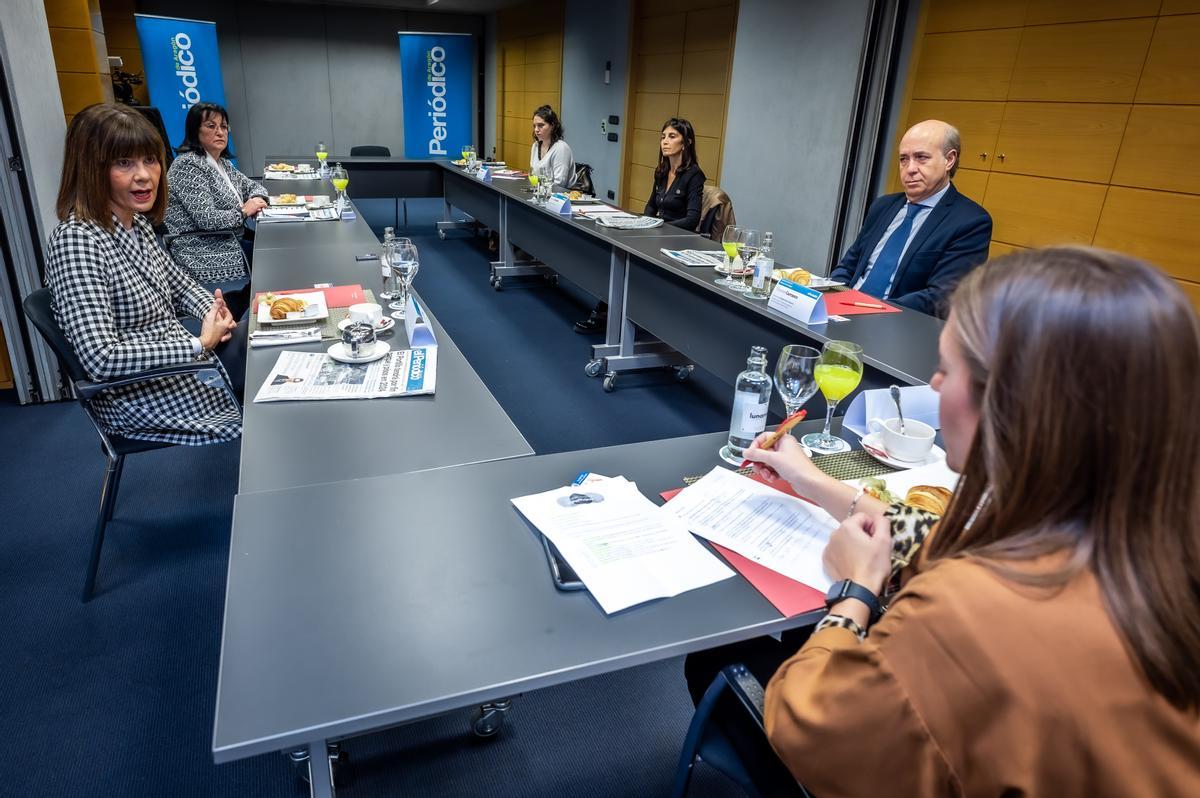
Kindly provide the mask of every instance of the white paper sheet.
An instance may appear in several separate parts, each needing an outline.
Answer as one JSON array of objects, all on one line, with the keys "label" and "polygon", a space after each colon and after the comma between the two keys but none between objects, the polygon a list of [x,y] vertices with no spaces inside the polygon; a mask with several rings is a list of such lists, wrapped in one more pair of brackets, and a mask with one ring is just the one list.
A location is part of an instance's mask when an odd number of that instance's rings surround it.
[{"label": "white paper sheet", "polygon": [[692,532],[815,589],[826,591],[832,584],[822,565],[822,553],[838,521],[820,508],[741,475],[718,466],[700,480],[683,490],[658,511],[683,521]]},{"label": "white paper sheet", "polygon": [[635,484],[621,478],[589,480],[584,484],[511,499],[515,507],[555,545],[608,615],[649,600],[668,597],[734,576],[734,572],[699,543],[678,520],[660,514],[657,507],[638,491]]}]

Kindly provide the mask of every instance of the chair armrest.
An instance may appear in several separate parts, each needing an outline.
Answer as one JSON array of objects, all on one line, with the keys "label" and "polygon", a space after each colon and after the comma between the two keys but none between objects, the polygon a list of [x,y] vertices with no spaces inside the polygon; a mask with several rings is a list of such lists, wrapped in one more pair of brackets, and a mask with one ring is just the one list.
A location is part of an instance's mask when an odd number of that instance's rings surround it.
[{"label": "chair armrest", "polygon": [[720,677],[749,715],[760,728],[764,728],[764,711],[765,693],[762,686],[754,675],[747,670],[745,666],[740,663],[722,668]]},{"label": "chair armrest", "polygon": [[103,391],[125,386],[138,384],[168,377],[189,374],[203,375],[205,383],[212,384],[218,381],[222,383],[226,389],[230,390],[220,370],[211,361],[196,361],[187,363],[165,366],[136,373],[128,376],[101,382],[82,380],[75,381],[74,386],[81,399],[90,400]]}]

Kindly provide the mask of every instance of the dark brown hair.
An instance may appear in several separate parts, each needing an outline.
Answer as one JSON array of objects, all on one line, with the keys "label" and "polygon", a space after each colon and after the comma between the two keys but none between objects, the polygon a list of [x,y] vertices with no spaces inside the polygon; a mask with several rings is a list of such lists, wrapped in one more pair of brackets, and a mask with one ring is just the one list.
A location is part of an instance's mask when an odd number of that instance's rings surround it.
[{"label": "dark brown hair", "polygon": [[[669,128],[673,128],[684,139],[684,147],[682,152],[680,165],[677,174],[685,171],[698,163],[694,129],[692,125],[687,119],[679,118],[670,118],[660,128],[660,134]],[[670,169],[670,159],[663,155],[660,146],[659,153],[659,161],[654,174],[655,184],[663,182]]]},{"label": "dark brown hair", "polygon": [[[180,153],[192,152],[205,155],[206,151],[200,142],[199,135],[200,128],[204,122],[211,118],[224,122],[228,126],[229,122],[227,110],[219,104],[208,102],[202,102],[191,105],[185,118],[185,132],[184,139],[176,150]],[[219,155],[223,158],[230,158],[230,152],[228,146]]]},{"label": "dark brown hair", "polygon": [[[64,220],[73,212],[78,219],[98,224],[107,230],[113,230],[110,170],[118,159],[155,157],[161,167],[165,159],[164,145],[161,136],[140,113],[126,106],[115,104],[94,104],[83,109],[72,120],[67,132],[64,154],[64,164],[56,208],[59,219]],[[161,170],[154,205],[149,214],[154,223],[161,222],[168,201]]]},{"label": "dark brown hair", "polygon": [[[551,127],[551,135],[550,146],[563,138],[565,134],[563,126],[558,116],[551,106],[547,105],[542,105],[534,111],[533,116],[539,117]],[[539,140],[534,132],[533,139],[535,143]]]},{"label": "dark brown hair", "polygon": [[[988,263],[965,278],[951,300],[950,333],[956,336],[971,373],[980,420],[956,494],[929,547],[930,559],[973,555],[1007,578],[1026,585],[1061,586],[1082,569],[1093,571],[1109,614],[1132,657],[1155,690],[1176,707],[1194,711],[1200,703],[1200,547],[1200,323],[1188,300],[1171,279],[1150,265],[1121,254],[1086,248],[1056,248],[1010,255]],[[1032,574],[1020,563],[1051,552],[1068,555],[1058,571]]]}]

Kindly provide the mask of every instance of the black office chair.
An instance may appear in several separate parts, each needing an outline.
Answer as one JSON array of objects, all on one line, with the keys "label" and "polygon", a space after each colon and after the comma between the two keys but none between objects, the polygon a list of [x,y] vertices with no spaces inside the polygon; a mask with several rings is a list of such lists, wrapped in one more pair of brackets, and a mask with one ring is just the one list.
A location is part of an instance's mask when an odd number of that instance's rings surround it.
[{"label": "black office chair", "polygon": [[[382,145],[356,145],[351,147],[350,154],[353,157],[357,156],[370,157],[391,157],[390,149],[386,146]],[[401,203],[403,203],[404,219],[404,228],[408,229],[408,219],[406,198],[395,198],[396,202],[395,221],[396,226],[399,226],[400,210]]]},{"label": "black office chair", "polygon": [[99,511],[96,522],[91,553],[82,598],[85,603],[92,598],[105,530],[112,517],[125,457],[130,454],[169,447],[176,444],[127,438],[108,431],[93,411],[92,402],[98,395],[107,390],[177,375],[194,374],[210,385],[220,382],[234,403],[239,404],[231,387],[226,383],[220,370],[211,363],[201,361],[157,368],[103,382],[96,382],[89,379],[71,344],[59,326],[51,308],[51,291],[40,287],[22,301],[25,313],[55,354],[60,366],[68,375],[80,405],[100,437],[102,448],[107,458]]},{"label": "black office chair", "polygon": [[[687,793],[694,764],[699,758],[737,783],[752,798],[783,796],[812,797],[792,776],[770,747],[763,723],[763,688],[754,676],[741,664],[725,667],[713,681],[698,704],[683,745],[672,793],[673,798],[683,798]],[[737,739],[736,745],[712,720],[718,715]]]}]

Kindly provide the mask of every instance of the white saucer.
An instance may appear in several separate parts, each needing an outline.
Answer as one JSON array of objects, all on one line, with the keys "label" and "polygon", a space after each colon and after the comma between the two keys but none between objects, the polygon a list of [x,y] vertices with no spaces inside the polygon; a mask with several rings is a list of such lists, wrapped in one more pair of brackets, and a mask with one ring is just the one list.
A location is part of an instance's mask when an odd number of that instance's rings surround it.
[{"label": "white saucer", "polygon": [[337,342],[330,346],[327,352],[330,357],[339,362],[350,364],[361,364],[373,362],[381,358],[390,351],[390,346],[387,342],[381,341],[376,341],[374,351],[371,355],[363,357],[355,358],[350,357],[343,343]]},{"label": "white saucer", "polygon": [[863,450],[880,462],[898,469],[909,469],[936,463],[945,459],[945,451],[935,443],[925,459],[918,461],[909,461],[897,459],[887,454],[883,447],[879,433],[871,433],[861,439]]},{"label": "white saucer", "polygon": [[[384,316],[380,322],[376,325],[375,329],[377,333],[385,332],[391,329],[395,324],[395,320],[388,316]],[[351,319],[347,318],[340,321],[337,325],[338,329],[344,331],[351,323]]]}]

